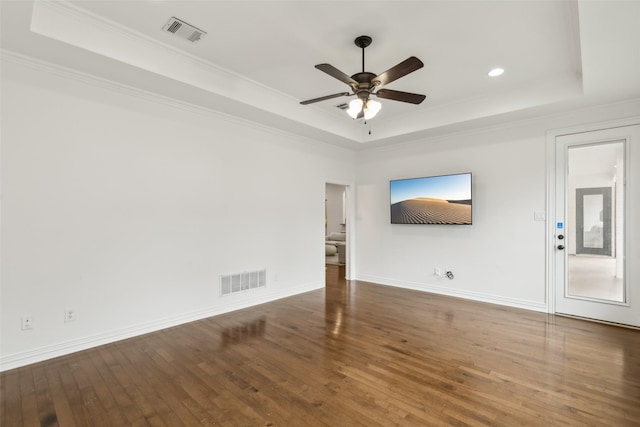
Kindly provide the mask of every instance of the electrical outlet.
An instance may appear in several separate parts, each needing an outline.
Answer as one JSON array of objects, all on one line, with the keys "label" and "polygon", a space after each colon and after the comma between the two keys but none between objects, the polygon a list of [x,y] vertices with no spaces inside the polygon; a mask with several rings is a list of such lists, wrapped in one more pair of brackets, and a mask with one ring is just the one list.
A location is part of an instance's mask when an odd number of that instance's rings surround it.
[{"label": "electrical outlet", "polygon": [[29,330],[33,328],[33,320],[32,316],[23,316],[22,319],[22,330]]},{"label": "electrical outlet", "polygon": [[66,309],[64,315],[64,322],[72,322],[76,320],[76,313],[74,309]]}]

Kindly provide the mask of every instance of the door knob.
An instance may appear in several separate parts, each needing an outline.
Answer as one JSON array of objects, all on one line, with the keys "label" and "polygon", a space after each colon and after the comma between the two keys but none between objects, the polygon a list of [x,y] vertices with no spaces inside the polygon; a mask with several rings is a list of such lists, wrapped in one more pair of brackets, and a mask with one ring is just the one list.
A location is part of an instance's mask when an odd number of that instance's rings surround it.
[{"label": "door knob", "polygon": [[558,250],[562,250],[566,247],[563,245],[558,245],[557,248]]}]

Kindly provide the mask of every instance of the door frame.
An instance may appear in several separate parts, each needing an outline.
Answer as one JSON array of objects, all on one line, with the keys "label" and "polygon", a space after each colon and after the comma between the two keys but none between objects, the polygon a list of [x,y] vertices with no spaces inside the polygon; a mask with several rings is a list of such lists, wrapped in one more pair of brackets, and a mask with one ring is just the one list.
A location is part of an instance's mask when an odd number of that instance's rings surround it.
[{"label": "door frame", "polygon": [[[575,226],[576,230],[575,250],[576,254],[590,254],[611,256],[613,252],[613,243],[612,220],[614,219],[612,213],[612,187],[593,187],[589,188],[576,188],[575,192],[576,208]],[[602,232],[603,234],[603,243],[602,248],[593,248],[584,246],[584,196],[588,195],[601,195],[603,202],[602,218],[603,226]]]},{"label": "door frame", "polygon": [[[546,299],[547,312],[554,315],[556,311],[556,303],[555,299],[556,293],[556,261],[555,250],[556,240],[555,235],[557,231],[555,219],[556,213],[556,138],[563,136],[612,129],[628,126],[640,125],[640,116],[636,116],[624,119],[601,122],[579,125],[566,128],[553,129],[546,132],[546,184],[547,188],[546,201],[546,219],[545,253],[546,261],[545,266],[546,288]],[[629,229],[625,227],[625,235]]]},{"label": "door frame", "polygon": [[[346,259],[345,276],[346,280],[355,280],[356,273],[355,262],[355,196],[354,192],[355,184],[351,182],[346,182],[339,179],[325,179],[323,183],[323,224],[324,222],[324,210],[326,185],[331,184],[345,187],[345,216],[346,222],[345,226],[346,236],[345,255]],[[326,274],[323,261],[323,271],[325,271],[325,278],[323,283],[326,283]],[[323,241],[325,240],[324,227],[323,228]]]}]

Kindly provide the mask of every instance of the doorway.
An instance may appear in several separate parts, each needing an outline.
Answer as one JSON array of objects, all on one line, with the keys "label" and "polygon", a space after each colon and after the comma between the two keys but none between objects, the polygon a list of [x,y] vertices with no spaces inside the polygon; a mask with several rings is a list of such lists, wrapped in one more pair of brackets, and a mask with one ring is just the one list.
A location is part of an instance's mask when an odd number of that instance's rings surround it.
[{"label": "doorway", "polygon": [[327,273],[327,279],[337,275],[342,278],[346,277],[347,273],[349,256],[348,257],[350,240],[348,237],[348,228],[347,219],[349,187],[341,184],[325,183],[325,269]]},{"label": "doorway", "polygon": [[552,259],[553,267],[553,312],[629,325],[640,326],[640,286],[637,279],[638,274],[627,262],[632,254],[637,254],[640,247],[630,236],[630,231],[636,227],[639,221],[630,215],[632,205],[638,205],[637,180],[631,180],[631,172],[637,174],[631,164],[637,165],[638,155],[631,150],[631,139],[636,146],[640,141],[640,126],[624,126],[618,128],[556,136],[553,142],[555,155],[555,178],[552,190],[555,201]]}]

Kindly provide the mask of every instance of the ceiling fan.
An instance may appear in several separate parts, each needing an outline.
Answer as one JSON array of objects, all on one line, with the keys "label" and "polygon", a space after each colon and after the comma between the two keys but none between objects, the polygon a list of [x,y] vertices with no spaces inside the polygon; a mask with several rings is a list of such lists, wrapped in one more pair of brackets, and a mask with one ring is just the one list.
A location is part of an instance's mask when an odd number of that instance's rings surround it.
[{"label": "ceiling fan", "polygon": [[372,38],[364,35],[356,38],[354,42],[362,51],[362,72],[349,76],[331,65],[326,63],[315,65],[316,68],[350,86],[352,92],[343,92],[299,102],[304,105],[344,96],[357,96],[357,98],[351,101],[347,113],[354,119],[364,118],[368,119],[373,118],[381,108],[381,103],[370,99],[371,95],[386,99],[415,104],[419,104],[427,97],[423,95],[387,89],[381,89],[381,87],[423,67],[423,62],[417,58],[412,56],[379,75],[365,71],[365,48],[371,44]]}]

